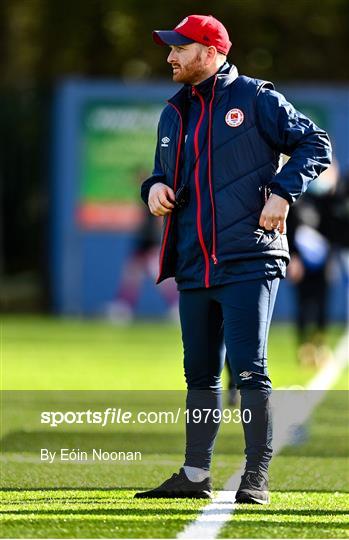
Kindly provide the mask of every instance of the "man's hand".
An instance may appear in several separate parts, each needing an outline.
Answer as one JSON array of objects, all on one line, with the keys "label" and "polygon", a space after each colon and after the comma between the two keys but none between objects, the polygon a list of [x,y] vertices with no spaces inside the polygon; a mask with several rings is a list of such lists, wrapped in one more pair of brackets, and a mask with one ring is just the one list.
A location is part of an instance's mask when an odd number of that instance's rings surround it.
[{"label": "man's hand", "polygon": [[289,208],[289,204],[287,200],[275,194],[271,194],[264,207],[261,214],[259,222],[259,226],[269,231],[274,229],[278,229],[282,235],[286,230],[286,218],[288,214]]},{"label": "man's hand", "polygon": [[161,183],[155,183],[151,188],[149,192],[148,203],[149,208],[151,213],[155,216],[163,216],[167,214],[171,213],[174,207],[175,196],[174,192],[170,187],[165,184]]}]

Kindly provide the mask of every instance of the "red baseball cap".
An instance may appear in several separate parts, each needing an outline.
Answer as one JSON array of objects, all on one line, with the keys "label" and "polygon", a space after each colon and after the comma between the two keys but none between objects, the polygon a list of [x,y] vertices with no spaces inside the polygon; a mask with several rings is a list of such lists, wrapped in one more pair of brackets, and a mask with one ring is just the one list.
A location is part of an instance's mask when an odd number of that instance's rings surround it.
[{"label": "red baseball cap", "polygon": [[195,42],[208,46],[215,46],[220,53],[227,55],[232,45],[227,31],[223,24],[211,15],[189,15],[182,20],[173,30],[159,30],[153,31],[153,39],[157,45],[183,45]]}]

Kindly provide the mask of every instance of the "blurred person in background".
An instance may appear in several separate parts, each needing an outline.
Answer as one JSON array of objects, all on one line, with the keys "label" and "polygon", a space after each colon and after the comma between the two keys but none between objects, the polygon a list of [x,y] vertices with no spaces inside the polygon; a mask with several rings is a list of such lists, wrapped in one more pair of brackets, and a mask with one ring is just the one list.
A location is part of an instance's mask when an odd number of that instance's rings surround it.
[{"label": "blurred person in background", "polygon": [[[157,272],[158,250],[158,246],[161,235],[161,224],[142,204],[142,219],[140,224],[134,235],[131,253],[126,259],[122,271],[117,293],[114,299],[105,306],[105,314],[110,321],[119,324],[129,324],[135,318],[138,302],[144,282],[147,278],[155,279]],[[178,294],[174,280],[168,280],[159,287],[160,293],[166,304],[167,316],[168,320],[178,321]],[[138,185],[142,182],[147,175],[141,170],[134,176]]]},{"label": "blurred person in background", "polygon": [[335,253],[335,248],[342,247],[349,243],[348,233],[349,227],[348,194],[348,183],[344,180],[339,183],[339,170],[337,161],[333,161],[332,165],[324,172],[320,176],[316,182],[312,183],[307,191],[297,204],[291,207],[288,219],[288,235],[291,257],[287,272],[287,276],[296,287],[296,323],[298,346],[298,360],[305,365],[318,365],[331,357],[331,352],[326,343],[326,331],[328,326],[329,314],[328,298],[331,279],[331,271]]},{"label": "blurred person in background", "polygon": [[[236,497],[236,502],[268,504],[268,468],[272,453],[272,426],[270,405],[271,383],[267,368],[267,339],[280,277],[285,277],[289,255],[285,226],[289,206],[305,192],[309,183],[329,166],[331,158],[331,147],[327,134],[294,108],[269,82],[239,75],[236,66],[229,64],[226,58],[231,46],[228,32],[221,22],[211,16],[189,15],[172,30],[153,32],[153,38],[159,45],[168,45],[171,49],[167,59],[172,68],[173,80],[184,85],[169,101],[160,118],[153,175],[143,183],[141,193],[152,214],[165,217],[160,256],[160,270],[157,284],[174,275],[180,292],[180,311],[187,392],[186,453],[183,467],[157,488],[136,494],[136,498],[177,497],[208,498],[212,496],[210,465],[219,425],[211,415],[205,422],[195,422],[191,415],[194,410],[221,411],[221,374],[224,363],[224,344],[237,387],[240,391],[242,413],[250,410],[251,422],[242,422],[244,428],[246,465]],[[278,170],[280,153],[292,156],[283,168]]]}]

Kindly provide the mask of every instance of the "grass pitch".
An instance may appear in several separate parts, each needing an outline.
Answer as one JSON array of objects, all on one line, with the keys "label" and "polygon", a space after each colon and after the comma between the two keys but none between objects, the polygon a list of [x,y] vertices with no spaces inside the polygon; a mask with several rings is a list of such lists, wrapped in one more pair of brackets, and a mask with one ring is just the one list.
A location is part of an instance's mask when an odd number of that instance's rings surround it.
[{"label": "grass pitch", "polygon": [[[133,500],[134,491],[156,485],[182,465],[183,426],[174,426],[166,438],[160,438],[156,427],[150,433],[150,442],[142,463],[119,464],[111,463],[77,463],[44,465],[37,459],[37,448],[41,443],[42,433],[36,431],[30,420],[30,403],[20,406],[22,423],[25,419],[26,429],[21,431],[16,412],[2,430],[1,474],[2,478],[2,537],[15,538],[168,538],[176,536],[188,522],[196,518],[205,501],[185,500]],[[101,389],[184,390],[180,333],[176,326],[163,324],[140,324],[123,328],[100,322],[63,321],[52,319],[9,317],[4,321],[2,343],[2,388],[9,390],[96,390]],[[271,504],[266,507],[238,507],[221,532],[221,538],[348,538],[347,513],[349,509],[348,454],[348,405],[346,392],[337,390],[329,393],[314,413],[299,440],[275,457],[271,467]],[[290,326],[274,325],[270,335],[269,367],[274,386],[306,385],[315,373],[315,368],[299,366],[295,358],[295,341]],[[217,442],[212,471],[215,489],[220,489],[242,461],[242,444],[239,427],[230,432],[223,428]],[[344,329],[334,326],[329,335],[329,343],[334,345]],[[24,442],[28,451],[23,452],[15,445]],[[343,387],[347,373],[342,375],[338,389]],[[155,451],[159,440],[163,446],[160,452]],[[152,448],[151,439],[157,443]]]},{"label": "grass pitch", "polygon": [[[3,359],[2,384],[3,389],[34,390],[62,389],[66,390],[93,389],[100,390],[129,389],[174,390],[185,388],[182,360],[182,348],[180,330],[178,326],[173,324],[141,323],[124,327],[96,321],[84,321],[48,318],[8,317],[2,323],[2,355]],[[272,325],[269,343],[269,368],[274,388],[306,384],[316,372],[315,368],[300,366],[296,358],[296,341],[291,325]],[[333,326],[328,335],[328,343],[333,346],[343,332],[343,326]]]}]

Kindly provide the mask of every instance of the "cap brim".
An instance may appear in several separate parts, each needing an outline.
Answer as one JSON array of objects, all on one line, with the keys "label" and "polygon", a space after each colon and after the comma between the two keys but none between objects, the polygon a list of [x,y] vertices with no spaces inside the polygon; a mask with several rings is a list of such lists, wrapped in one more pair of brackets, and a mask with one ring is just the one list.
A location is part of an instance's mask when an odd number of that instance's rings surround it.
[{"label": "cap brim", "polygon": [[184,45],[189,44],[194,42],[194,41],[182,35],[178,32],[169,30],[170,31],[153,31],[152,35],[155,43],[159,45]]}]

